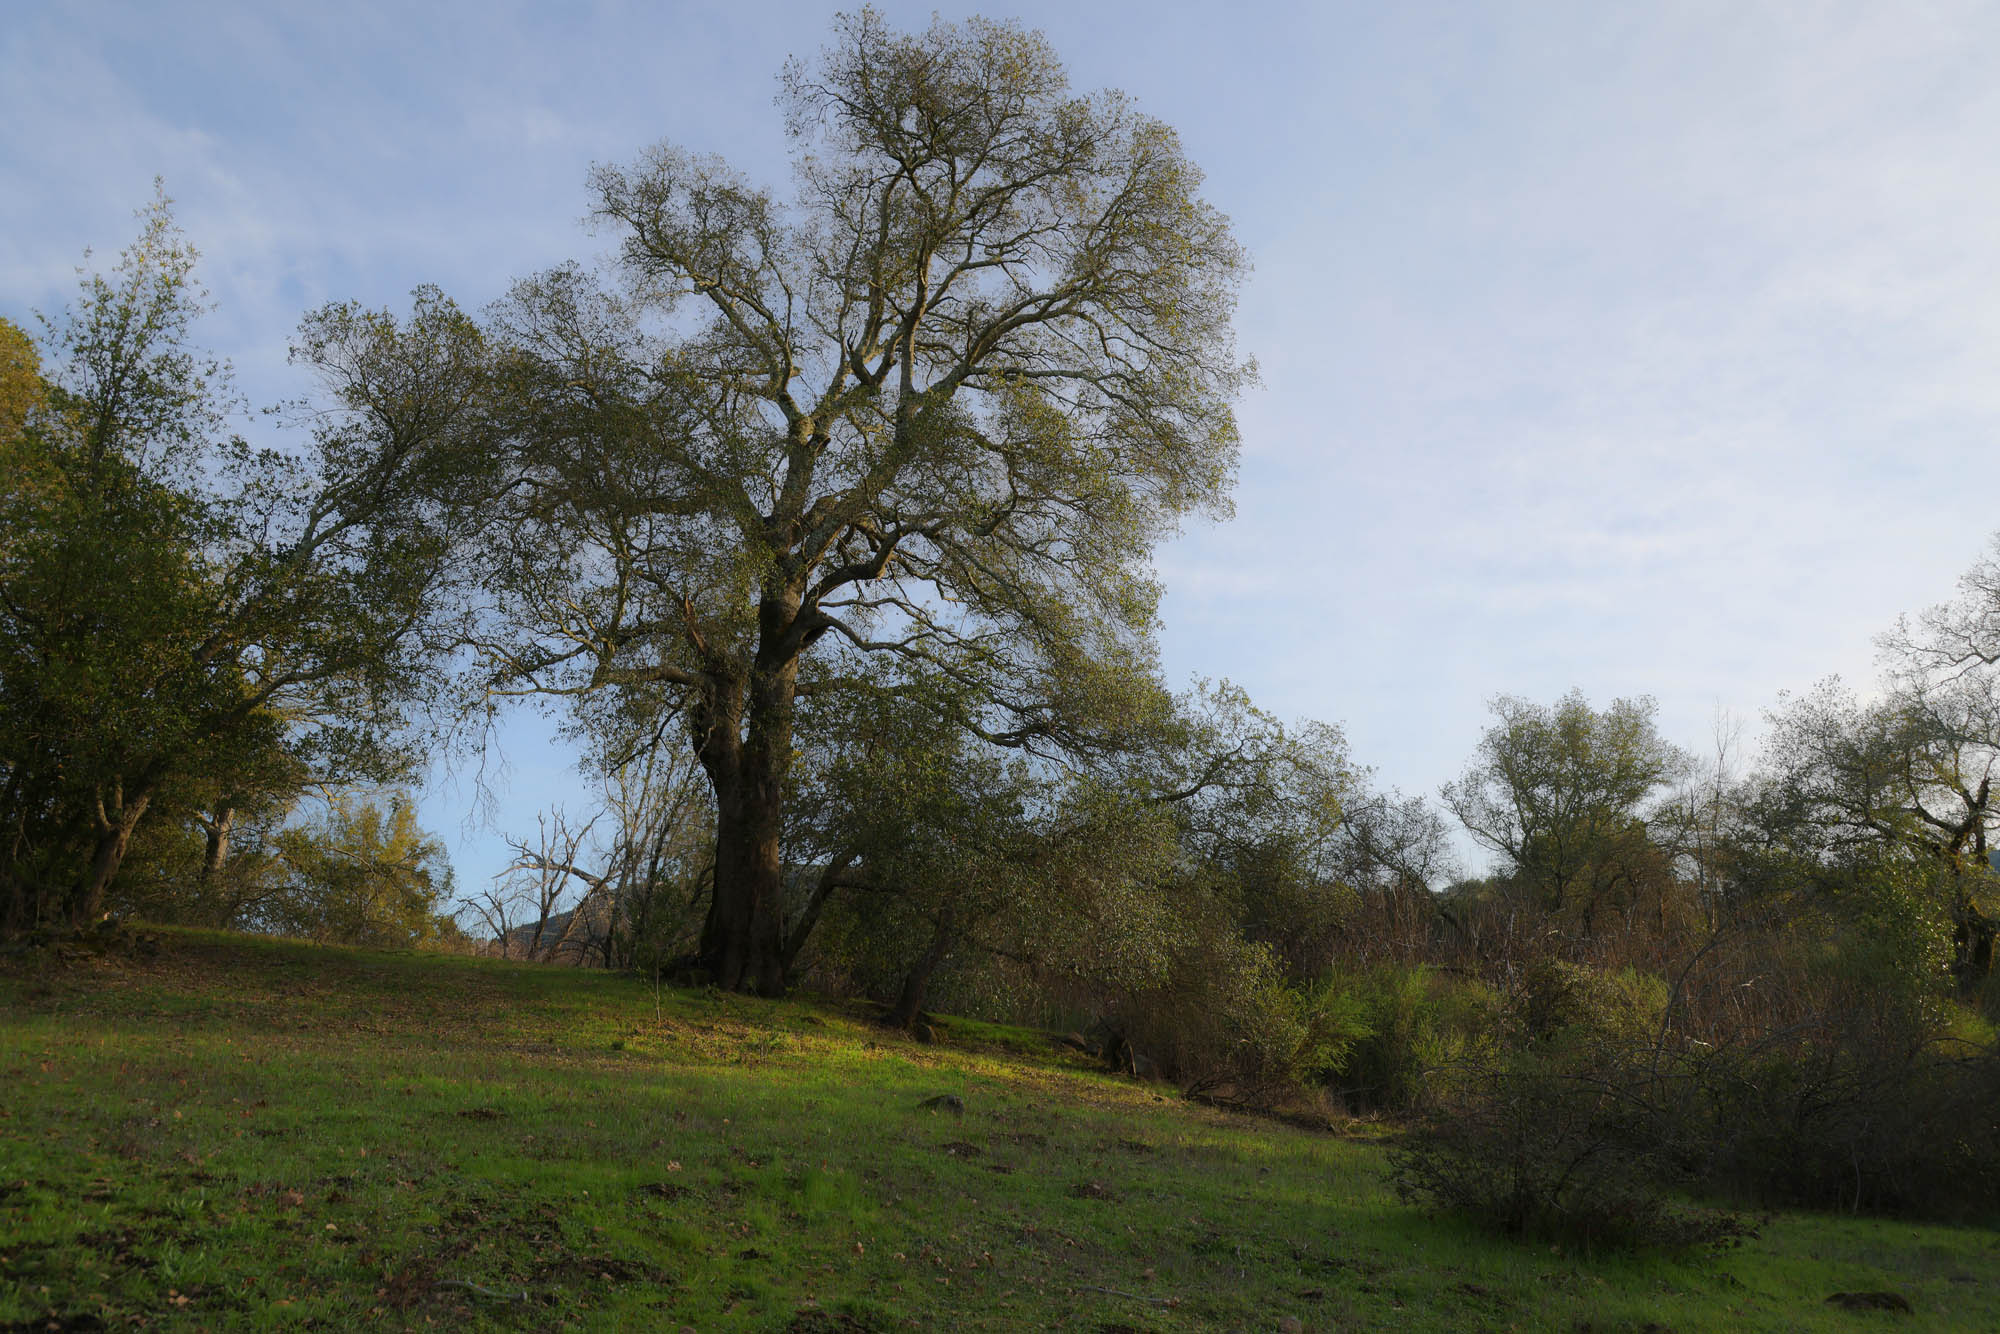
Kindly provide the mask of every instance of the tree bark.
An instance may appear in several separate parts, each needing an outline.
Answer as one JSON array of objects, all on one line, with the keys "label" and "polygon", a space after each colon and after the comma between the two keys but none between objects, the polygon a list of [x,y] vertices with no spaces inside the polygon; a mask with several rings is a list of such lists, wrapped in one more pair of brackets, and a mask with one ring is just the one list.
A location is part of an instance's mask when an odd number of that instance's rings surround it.
[{"label": "tree bark", "polygon": [[907,1030],[913,1026],[921,1012],[929,983],[937,968],[950,951],[954,941],[953,929],[954,909],[947,907],[939,913],[930,945],[906,974],[898,1001],[883,1020],[884,1026]]},{"label": "tree bark", "polygon": [[833,892],[842,885],[844,876],[855,860],[854,853],[847,852],[832,860],[822,871],[816,886],[792,924],[785,940],[784,965],[788,972],[793,968]]},{"label": "tree bark", "polygon": [[[784,789],[790,763],[797,664],[795,653],[786,660],[758,662],[746,687],[745,725],[737,724],[735,709],[713,708],[698,748],[717,795],[717,822],[714,888],[699,952],[699,963],[715,986],[773,996],[783,994],[787,978],[784,926],[784,887],[781,843]],[[774,619],[767,604],[764,620]],[[736,692],[718,691],[725,699]]]},{"label": "tree bark", "polygon": [[225,803],[218,805],[207,828],[205,853],[199,882],[204,888],[212,884],[227,856],[235,811],[233,805]]},{"label": "tree bark", "polygon": [[102,916],[105,895],[122,862],[134,830],[150,804],[152,792],[149,784],[131,796],[120,790],[112,807],[100,809],[97,838],[86,874],[78,883],[72,897],[68,924],[74,927],[86,926]]}]

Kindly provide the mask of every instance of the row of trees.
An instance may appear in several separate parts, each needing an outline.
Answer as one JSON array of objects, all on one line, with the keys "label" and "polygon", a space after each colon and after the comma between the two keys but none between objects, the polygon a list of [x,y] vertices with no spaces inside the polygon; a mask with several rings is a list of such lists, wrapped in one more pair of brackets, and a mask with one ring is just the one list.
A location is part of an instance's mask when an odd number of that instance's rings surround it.
[{"label": "row of trees", "polygon": [[1657,734],[1650,701],[1618,701],[1600,713],[1574,692],[1550,707],[1504,697],[1466,775],[1443,789],[1443,802],[1474,839],[1500,859],[1496,881],[1458,885],[1444,901],[1494,893],[1560,927],[1571,948],[1588,953],[1608,931],[1629,945],[1642,912],[1670,939],[1674,924],[1711,927],[1730,904],[1780,884],[1830,899],[1854,894],[1858,881],[1889,872],[1926,886],[1922,908],[1948,940],[1949,972],[1962,988],[1978,988],[1991,975],[2000,904],[1993,837],[2000,823],[1992,792],[2000,758],[2000,670],[1996,670],[1994,626],[2000,625],[2000,538],[1992,554],[1963,578],[1960,595],[1883,638],[1884,678],[1866,699],[1835,678],[1771,711],[1762,765],[1745,777],[1733,774],[1726,735],[1709,767]]},{"label": "row of trees", "polygon": [[[1995,915],[1990,776],[2000,738],[1989,711],[1994,669],[1946,650],[1985,611],[1976,590],[1992,575],[1990,560],[1966,577],[1966,597],[1893,636],[1883,690],[1864,706],[1836,681],[1774,710],[1763,764],[1741,775],[1728,736],[1704,764],[1660,735],[1650,700],[1618,701],[1599,711],[1577,692],[1547,706],[1503,697],[1471,763],[1438,804],[1373,793],[1332,730],[1282,727],[1225,685],[1168,701],[1141,742],[1088,770],[1010,761],[898,696],[811,729],[820,742],[800,748],[787,810],[790,889],[786,965],[824,984],[874,990],[906,1019],[942,968],[956,1005],[996,1005],[1023,1014],[1110,1007],[1143,976],[1159,980],[1176,950],[1219,931],[1303,986],[1334,965],[1393,959],[1506,977],[1537,956],[1666,973],[1716,932],[1774,910],[1828,909],[1872,938],[1902,937],[1911,963],[1969,994],[1991,977]],[[706,893],[706,837],[693,835],[669,896],[683,922]],[[1453,823],[1496,856],[1491,875],[1461,880],[1450,850]],[[576,880],[642,903],[645,882],[593,874]]]}]

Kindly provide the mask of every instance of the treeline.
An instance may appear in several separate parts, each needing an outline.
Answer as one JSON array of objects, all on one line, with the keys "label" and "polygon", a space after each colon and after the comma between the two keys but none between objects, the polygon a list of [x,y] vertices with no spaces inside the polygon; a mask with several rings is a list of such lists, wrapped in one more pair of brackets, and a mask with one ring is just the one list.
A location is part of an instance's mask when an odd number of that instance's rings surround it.
[{"label": "treeline", "polygon": [[[281,414],[278,446],[247,442],[225,369],[193,351],[194,255],[156,202],[135,245],[35,339],[0,324],[0,909],[7,931],[76,929],[112,911],[388,943],[452,941],[466,922],[504,949],[773,994],[800,985],[878,998],[886,1022],[921,1031],[927,1007],[1069,1027],[1107,1060],[1230,1105],[1415,1118],[1401,1177],[1410,1192],[1523,1229],[1698,1240],[1731,1227],[1664,1204],[1668,1188],[1857,1207],[1945,1210],[1991,1202],[1997,1177],[1992,769],[2000,754],[2000,547],[1948,602],[1887,638],[1882,687],[1864,699],[1831,684],[1776,709],[1761,762],[1740,773],[1727,746],[1697,758],[1660,736],[1649,701],[1502,700],[1465,773],[1434,801],[1375,791],[1333,727],[1281,724],[1227,683],[1170,692],[1158,673],[1151,549],[1188,516],[1226,512],[1236,453],[1233,398],[1255,371],[1235,356],[1229,325],[1243,257],[1172,132],[1114,93],[1075,95],[1040,35],[978,19],[902,35],[871,11],[836,21],[834,46],[782,76],[799,189],[783,202],[716,162],[667,146],[592,175],[594,216],[619,244],[603,272],[569,264],[521,281],[479,319],[427,288],[404,318],[337,304],[307,316],[292,352],[318,396]],[[447,736],[474,736],[518,699],[557,710],[602,792],[594,810],[548,813],[503,880],[453,900],[438,850],[394,794]],[[1492,875],[1465,879],[1450,854],[1460,828],[1496,859]]]}]

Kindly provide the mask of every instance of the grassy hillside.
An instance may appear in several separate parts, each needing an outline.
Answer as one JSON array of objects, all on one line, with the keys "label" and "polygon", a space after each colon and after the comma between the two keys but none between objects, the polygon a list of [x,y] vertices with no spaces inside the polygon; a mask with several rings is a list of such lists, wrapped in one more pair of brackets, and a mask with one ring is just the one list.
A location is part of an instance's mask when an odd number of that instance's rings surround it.
[{"label": "grassy hillside", "polygon": [[[1704,1261],[1586,1257],[1492,1240],[1398,1206],[1380,1183],[1378,1146],[1190,1107],[1167,1089],[1092,1073],[1003,1030],[964,1024],[936,1047],[888,1037],[838,1007],[666,991],[627,979],[474,960],[331,949],[229,936],[168,932],[151,955],[17,956],[0,969],[0,1329],[461,1327],[838,1331],[870,1329],[1303,1330],[2000,1328],[2000,1234],[1889,1222],[1780,1215],[1747,1247]],[[1853,1314],[1826,1306],[1829,1293],[1897,1290],[1917,1315]],[[963,1098],[963,1117],[917,1105],[940,1092]]]}]

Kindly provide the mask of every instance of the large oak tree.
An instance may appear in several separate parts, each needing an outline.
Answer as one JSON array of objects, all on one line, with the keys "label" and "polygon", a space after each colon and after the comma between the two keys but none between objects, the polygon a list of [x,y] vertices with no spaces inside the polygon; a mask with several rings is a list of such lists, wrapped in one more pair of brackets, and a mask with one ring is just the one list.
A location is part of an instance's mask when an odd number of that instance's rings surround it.
[{"label": "large oak tree", "polygon": [[780,94],[795,147],[796,189],[784,203],[715,160],[666,146],[593,175],[595,216],[619,241],[609,274],[567,267],[520,284],[496,315],[494,334],[511,356],[510,411],[520,485],[487,576],[501,603],[485,649],[494,690],[614,697],[679,721],[715,790],[716,882],[699,961],[716,984],[773,992],[785,984],[782,815],[801,696],[864,681],[876,691],[907,683],[990,744],[1076,752],[1107,744],[1159,703],[1151,638],[1158,596],[1149,553],[1187,514],[1225,512],[1238,443],[1231,405],[1250,370],[1234,353],[1230,321],[1244,258],[1173,132],[1116,93],[1076,94],[1042,35],[979,18],[904,35],[869,10],[836,19],[834,43],[819,59],[788,64]]}]

